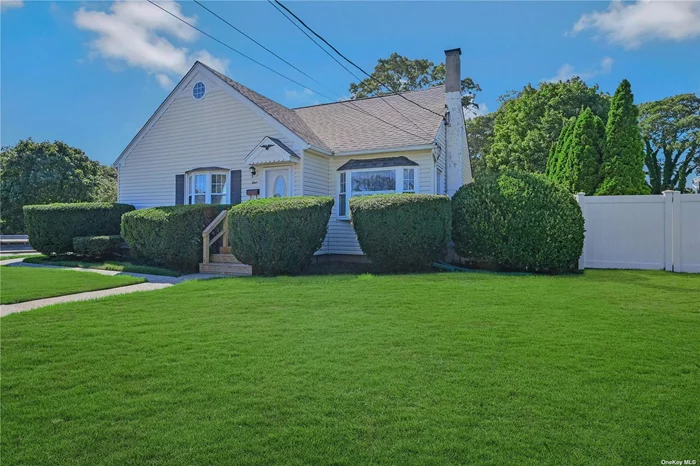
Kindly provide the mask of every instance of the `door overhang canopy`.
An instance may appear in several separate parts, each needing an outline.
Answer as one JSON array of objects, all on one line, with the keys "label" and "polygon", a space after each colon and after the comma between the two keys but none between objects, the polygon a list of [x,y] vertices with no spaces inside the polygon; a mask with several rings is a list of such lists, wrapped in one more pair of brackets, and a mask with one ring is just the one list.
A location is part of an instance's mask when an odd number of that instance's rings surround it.
[{"label": "door overhang canopy", "polygon": [[301,159],[296,153],[277,138],[266,136],[245,158],[246,163],[252,166],[271,164],[288,163],[298,163]]}]

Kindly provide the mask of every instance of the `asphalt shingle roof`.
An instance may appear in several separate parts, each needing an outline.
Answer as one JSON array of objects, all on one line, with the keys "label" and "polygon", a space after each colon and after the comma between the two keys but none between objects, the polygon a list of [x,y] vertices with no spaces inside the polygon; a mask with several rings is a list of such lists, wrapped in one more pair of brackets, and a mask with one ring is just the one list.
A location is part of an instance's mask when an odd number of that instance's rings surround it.
[{"label": "asphalt shingle roof", "polygon": [[[364,150],[397,148],[417,145],[432,144],[442,121],[441,117],[407,101],[398,95],[388,95],[381,98],[376,97],[290,109],[262,95],[203,64],[202,64],[221,79],[262,109],[286,127],[310,144],[336,152],[360,151]],[[440,115],[444,114],[445,101],[444,86],[439,85],[427,89],[402,93],[406,97]]]},{"label": "asphalt shingle roof", "polygon": [[[342,152],[401,147],[426,144],[432,144],[442,121],[441,117],[415,105],[396,95],[388,95],[383,98],[369,98],[293,109],[313,131],[335,152]],[[428,89],[403,93],[405,97],[440,115],[444,114],[445,101],[444,86],[436,86]],[[391,124],[385,123],[370,115],[378,117]]]}]

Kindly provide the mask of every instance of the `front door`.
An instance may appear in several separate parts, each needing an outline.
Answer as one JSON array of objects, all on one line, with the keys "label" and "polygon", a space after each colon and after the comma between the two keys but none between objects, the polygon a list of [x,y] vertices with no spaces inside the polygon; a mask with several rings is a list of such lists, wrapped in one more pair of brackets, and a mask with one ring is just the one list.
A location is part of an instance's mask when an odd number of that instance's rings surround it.
[{"label": "front door", "polygon": [[289,169],[285,168],[281,169],[267,169],[265,172],[265,197],[286,197],[290,195],[289,184]]}]

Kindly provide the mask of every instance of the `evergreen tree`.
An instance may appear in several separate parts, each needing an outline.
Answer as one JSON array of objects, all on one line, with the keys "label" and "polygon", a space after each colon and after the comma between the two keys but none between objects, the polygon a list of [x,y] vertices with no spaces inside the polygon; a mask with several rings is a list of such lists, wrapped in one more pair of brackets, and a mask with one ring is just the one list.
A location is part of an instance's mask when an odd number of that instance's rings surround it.
[{"label": "evergreen tree", "polygon": [[548,158],[545,172],[546,176],[555,181],[557,181],[561,162],[564,154],[564,147],[567,145],[576,120],[575,116],[570,118],[565,119],[560,133],[556,143],[552,145]]},{"label": "evergreen tree", "polygon": [[650,192],[645,180],[644,169],[644,146],[637,120],[638,111],[634,104],[630,83],[625,79],[619,85],[612,99],[605,132],[605,142],[603,156],[603,164],[601,169],[602,181],[595,194],[601,195],[619,195],[646,194]]},{"label": "evergreen tree", "polygon": [[581,112],[568,136],[563,148],[555,181],[567,190],[573,193],[583,192],[589,195],[593,195],[598,187],[600,179],[599,175],[604,145],[605,129],[602,120],[593,113],[589,107]]}]

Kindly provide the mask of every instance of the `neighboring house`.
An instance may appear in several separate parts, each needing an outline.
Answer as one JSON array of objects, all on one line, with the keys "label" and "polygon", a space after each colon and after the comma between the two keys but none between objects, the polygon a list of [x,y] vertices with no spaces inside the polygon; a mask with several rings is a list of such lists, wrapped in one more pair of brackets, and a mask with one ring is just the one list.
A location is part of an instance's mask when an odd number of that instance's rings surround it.
[{"label": "neighboring house", "polygon": [[[362,254],[349,219],[348,201],[351,197],[376,193],[403,192],[453,194],[461,185],[472,181],[461,99],[460,76],[460,49],[446,51],[446,85],[396,95],[288,109],[198,62],[188,72],[114,163],[118,171],[118,201],[132,204],[139,208],[179,204],[210,203],[237,203],[259,197],[314,195],[335,197],[335,202],[326,239],[319,254]],[[419,107],[406,98],[430,110]]]}]

